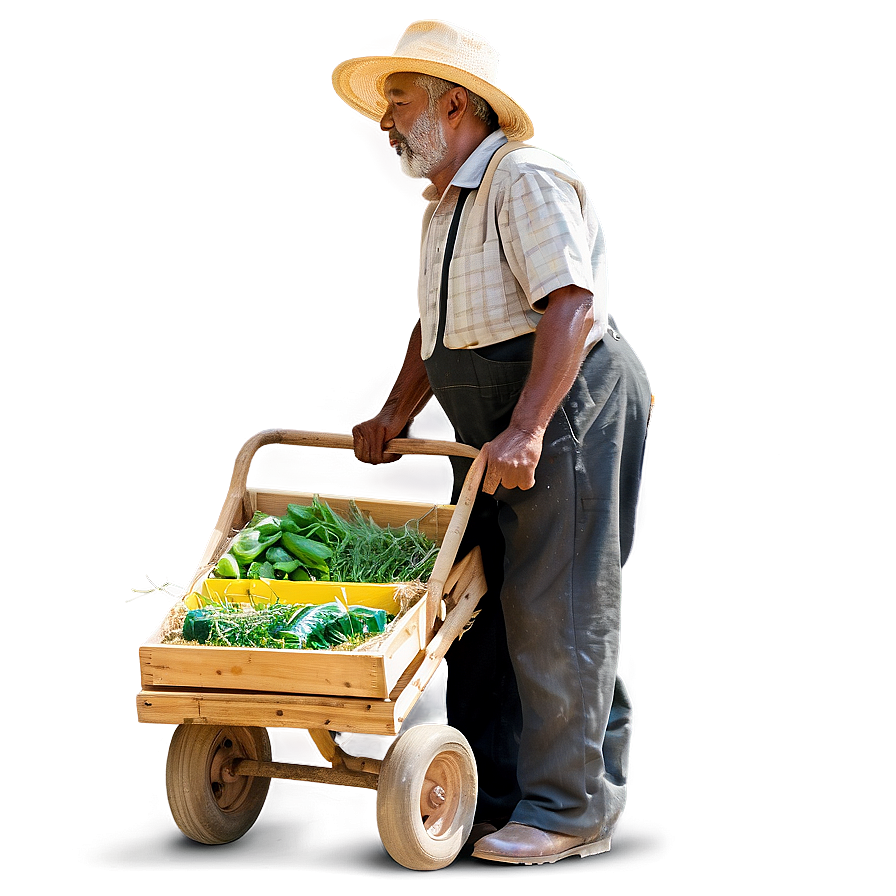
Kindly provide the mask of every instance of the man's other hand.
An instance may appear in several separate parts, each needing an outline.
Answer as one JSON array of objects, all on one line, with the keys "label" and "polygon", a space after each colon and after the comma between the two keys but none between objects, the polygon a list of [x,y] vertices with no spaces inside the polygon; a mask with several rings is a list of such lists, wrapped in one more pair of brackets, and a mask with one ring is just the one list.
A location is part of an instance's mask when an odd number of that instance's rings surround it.
[{"label": "man's other hand", "polygon": [[399,426],[389,417],[381,414],[355,426],[352,431],[355,455],[360,461],[371,464],[391,463],[400,459],[402,454],[384,452],[384,447],[388,441],[403,434],[407,426],[407,422]]},{"label": "man's other hand", "polygon": [[543,432],[533,433],[509,427],[489,443],[487,467],[482,486],[483,491],[493,495],[497,487],[529,489],[535,484],[535,469],[541,456]]}]

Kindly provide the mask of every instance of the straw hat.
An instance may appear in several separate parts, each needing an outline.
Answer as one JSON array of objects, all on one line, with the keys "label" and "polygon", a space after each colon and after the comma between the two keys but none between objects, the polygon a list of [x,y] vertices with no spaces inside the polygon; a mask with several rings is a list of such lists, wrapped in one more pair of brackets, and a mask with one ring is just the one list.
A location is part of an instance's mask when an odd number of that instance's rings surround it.
[{"label": "straw hat", "polygon": [[527,114],[514,100],[494,85],[497,80],[498,56],[494,48],[478,35],[447,23],[436,21],[418,21],[408,27],[392,56],[374,56],[351,59],[340,64],[333,72],[332,81],[337,94],[351,106],[369,118],[379,121],[388,107],[384,97],[384,82],[389,75],[400,72],[415,72],[439,77],[467,88],[485,99],[497,114],[500,125],[510,140],[525,140],[532,137],[534,128]]}]

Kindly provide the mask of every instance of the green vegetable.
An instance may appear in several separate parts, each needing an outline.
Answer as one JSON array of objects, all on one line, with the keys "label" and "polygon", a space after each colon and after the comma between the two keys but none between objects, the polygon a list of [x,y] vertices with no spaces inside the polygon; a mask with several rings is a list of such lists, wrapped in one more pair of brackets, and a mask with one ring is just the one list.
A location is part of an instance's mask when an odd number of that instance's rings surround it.
[{"label": "green vegetable", "polygon": [[315,524],[318,520],[312,507],[294,504],[288,504],[287,509],[288,517],[298,525],[304,528]]},{"label": "green vegetable", "polygon": [[[426,581],[431,574],[439,548],[420,531],[415,520],[402,527],[382,527],[363,515],[355,503],[350,501],[350,519],[343,519],[315,494],[310,505],[288,504],[286,514],[279,518],[257,511],[230,547],[231,560],[222,559],[215,571],[215,576],[227,578],[252,577],[275,578],[302,581],[310,579],[355,582],[386,583],[417,580]],[[263,575],[260,566],[265,563],[270,564]]]},{"label": "green vegetable", "polygon": [[283,640],[273,635],[272,630],[284,624],[296,611],[296,606],[276,603],[259,609],[245,610],[239,606],[223,603],[188,611],[184,622],[183,633],[185,640],[195,641],[212,646],[231,646],[281,648],[285,646]]},{"label": "green vegetable", "polygon": [[185,618],[183,626],[183,635],[185,640],[190,641],[196,641],[200,643],[205,643],[209,636],[215,613],[213,609],[205,607],[188,611]]},{"label": "green vegetable", "polygon": [[281,536],[283,547],[295,557],[303,561],[306,565],[310,565],[316,568],[324,568],[320,566],[333,555],[333,550],[326,545],[308,538],[285,531]]},{"label": "green vegetable", "polygon": [[289,641],[294,641],[297,646],[309,649],[324,649],[344,643],[353,638],[378,633],[384,630],[389,618],[384,610],[375,610],[364,607],[349,607],[347,611],[338,601],[327,604],[302,608],[282,627],[275,630],[275,635]]},{"label": "green vegetable", "polygon": [[264,517],[253,526],[262,536],[267,537],[279,533],[281,526],[281,521],[278,517],[269,515]]},{"label": "green vegetable", "polygon": [[353,641],[358,641],[383,631],[392,618],[385,611],[356,606],[346,608],[337,602],[321,605],[284,605],[277,603],[261,608],[250,610],[231,604],[214,604],[187,612],[183,627],[184,640],[215,646],[273,647],[277,648],[326,649]]},{"label": "green vegetable", "polygon": [[235,557],[230,553],[225,553],[219,560],[214,570],[216,575],[221,578],[226,578],[239,579],[241,576],[240,567]]},{"label": "green vegetable", "polygon": [[272,564],[266,561],[262,562],[254,561],[249,567],[247,573],[247,578],[254,579],[264,578],[271,579],[275,578],[275,570]]},{"label": "green vegetable", "polygon": [[301,561],[297,559],[295,559],[288,561],[280,561],[272,564],[273,568],[276,572],[281,572],[285,574],[288,574],[293,572],[301,567]]},{"label": "green vegetable", "polygon": [[381,527],[370,518],[366,518],[352,501],[351,506],[351,520],[347,524],[352,534],[340,544],[329,564],[331,580],[353,582],[387,583],[420,579],[425,582],[431,574],[439,547],[420,530],[414,521],[402,527]]},{"label": "green vegetable", "polygon": [[291,554],[282,547],[278,545],[275,545],[267,550],[265,554],[265,559],[273,564],[284,562],[289,562],[295,559]]},{"label": "green vegetable", "polygon": [[279,531],[274,535],[265,537],[256,529],[247,528],[241,531],[231,546],[230,551],[238,561],[247,564],[254,560],[268,548],[278,541],[281,537]]}]

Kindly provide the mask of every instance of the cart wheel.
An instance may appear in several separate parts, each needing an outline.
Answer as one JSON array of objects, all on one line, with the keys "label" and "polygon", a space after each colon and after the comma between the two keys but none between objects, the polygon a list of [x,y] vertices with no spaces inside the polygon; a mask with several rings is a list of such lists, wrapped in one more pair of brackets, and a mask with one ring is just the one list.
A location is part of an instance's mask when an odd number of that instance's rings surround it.
[{"label": "cart wheel", "polygon": [[247,832],[257,819],[269,789],[270,778],[233,776],[228,768],[232,760],[242,758],[271,761],[270,739],[265,728],[190,724],[178,726],[173,735],[167,759],[166,782],[169,804],[174,820],[185,835],[199,843],[218,844],[232,842]]},{"label": "cart wheel", "polygon": [[420,725],[408,729],[393,742],[382,763],[377,792],[377,820],[380,837],[387,851],[396,862],[411,870],[434,870],[447,866],[456,858],[471,831],[477,796],[477,774],[474,756],[468,742],[458,730],[444,725]]}]

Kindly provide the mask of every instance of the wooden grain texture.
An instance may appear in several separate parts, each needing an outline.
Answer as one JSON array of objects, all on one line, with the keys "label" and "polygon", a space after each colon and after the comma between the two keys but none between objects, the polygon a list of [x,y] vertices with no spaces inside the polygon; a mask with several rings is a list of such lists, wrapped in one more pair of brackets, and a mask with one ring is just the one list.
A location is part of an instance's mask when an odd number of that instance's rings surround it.
[{"label": "wooden grain texture", "polygon": [[246,648],[159,644],[140,647],[141,681],[142,687],[190,687],[359,696],[388,696],[383,656],[319,650],[297,651],[280,649]]},{"label": "wooden grain texture", "polygon": [[138,719],[142,722],[176,724],[229,724],[243,726],[325,729],[389,735],[397,733],[398,727],[395,721],[395,703],[376,701],[323,705],[320,698],[285,695],[181,690],[168,692],[151,690],[139,692],[137,700]]},{"label": "wooden grain texture", "polygon": [[458,574],[446,599],[451,608],[435,635],[428,643],[422,657],[416,660],[409,676],[405,676],[406,686],[394,689],[393,693],[398,704],[396,714],[399,719],[405,718],[424,690],[447,652],[452,642],[459,637],[470,622],[479,600],[486,592],[487,586],[478,546],[456,567]]},{"label": "wooden grain texture", "polygon": [[334,785],[349,786],[376,790],[378,783],[378,772],[356,772],[343,767],[330,769],[299,764],[248,759],[238,759],[233,762],[232,773],[237,776],[263,777],[302,781]]},{"label": "wooden grain texture", "polygon": [[468,471],[428,583],[427,594],[426,629],[427,637],[435,630],[435,622],[439,614],[440,605],[445,592],[445,585],[457,558],[457,554],[474,504],[487,463],[488,443],[481,450]]},{"label": "wooden grain texture", "polygon": [[387,692],[391,692],[394,687],[408,666],[425,646],[425,624],[426,604],[425,600],[420,600],[404,620],[403,628],[381,648],[382,653]]},{"label": "wooden grain texture", "polygon": [[404,716],[398,719],[396,699],[409,684],[422,658],[421,653],[396,685],[389,699],[340,698],[315,695],[299,695],[188,689],[144,689],[137,696],[137,713],[140,722],[175,724],[229,724],[247,726],[322,729],[346,732],[393,735],[397,733]]},{"label": "wooden grain texture", "polygon": [[333,762],[337,756],[338,748],[332,736],[328,730],[317,728],[311,728],[308,732],[313,742],[324,759],[329,762]]}]

